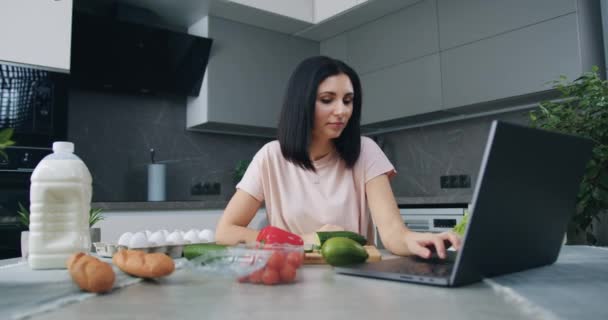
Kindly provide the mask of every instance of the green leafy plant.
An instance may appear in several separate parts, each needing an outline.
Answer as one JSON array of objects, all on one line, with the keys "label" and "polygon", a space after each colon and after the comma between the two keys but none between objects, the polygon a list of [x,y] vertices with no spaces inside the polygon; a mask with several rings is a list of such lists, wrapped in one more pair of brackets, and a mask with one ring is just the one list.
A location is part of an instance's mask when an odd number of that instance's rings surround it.
[{"label": "green leafy plant", "polygon": [[466,209],[462,219],[458,224],[453,227],[453,231],[459,235],[461,237],[463,237],[466,229],[467,223],[468,225],[469,215]]},{"label": "green leafy plant", "polygon": [[11,140],[14,130],[11,128],[5,128],[7,129],[0,130],[0,154],[4,159],[8,159],[7,155],[4,151],[4,149],[14,144],[16,142]]},{"label": "green leafy plant", "polygon": [[592,233],[594,223],[599,221],[602,213],[608,208],[608,82],[600,78],[597,67],[593,67],[592,71],[584,73],[581,77],[569,83],[564,75],[558,80],[551,83],[561,93],[562,99],[555,101],[548,101],[540,103],[538,110],[531,111],[529,115],[532,126],[545,129],[589,138],[595,142],[592,158],[588,164],[577,198],[577,205],[576,212],[571,222],[571,226],[575,227],[576,233],[585,232],[587,243],[594,244],[598,241]]},{"label": "green leafy plant", "polygon": [[236,185],[242,179],[251,161],[241,160],[239,161],[238,161],[234,172],[233,181]]},{"label": "green leafy plant", "polygon": [[17,212],[18,212],[18,217],[19,221],[24,227],[29,228],[29,211],[20,203],[18,203],[19,208]]},{"label": "green leafy plant", "polygon": [[[24,207],[21,203],[18,203],[19,208],[17,212],[18,212],[18,218],[20,223],[27,228],[29,228],[30,218],[29,220],[30,213],[28,209]],[[102,213],[102,209],[97,209],[91,208],[89,212],[89,227],[93,227],[97,223],[105,218]]]}]

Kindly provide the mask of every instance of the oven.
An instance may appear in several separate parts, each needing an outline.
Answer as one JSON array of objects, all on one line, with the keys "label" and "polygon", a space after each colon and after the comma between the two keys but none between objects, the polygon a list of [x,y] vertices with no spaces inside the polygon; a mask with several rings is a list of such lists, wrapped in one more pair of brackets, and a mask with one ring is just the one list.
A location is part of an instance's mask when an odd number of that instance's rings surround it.
[{"label": "oven", "polygon": [[3,150],[8,157],[0,156],[0,258],[20,257],[20,233],[26,228],[19,224],[17,211],[20,204],[29,209],[29,197],[30,177],[33,170],[42,158],[51,153],[52,141],[66,140],[67,132],[67,115],[68,75],[62,73],[47,71],[9,63],[0,63],[0,131],[9,128],[13,128],[13,135],[11,139],[17,143]]}]

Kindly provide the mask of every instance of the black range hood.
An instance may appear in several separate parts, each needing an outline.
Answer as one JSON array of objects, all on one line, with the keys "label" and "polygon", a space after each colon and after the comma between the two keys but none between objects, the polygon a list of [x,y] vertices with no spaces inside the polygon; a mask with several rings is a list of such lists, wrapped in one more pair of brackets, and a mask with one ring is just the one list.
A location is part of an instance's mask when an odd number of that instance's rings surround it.
[{"label": "black range hood", "polygon": [[209,57],[212,40],[210,39],[173,31],[80,12],[75,12],[73,17],[70,77],[73,86],[90,89],[118,91],[134,93],[155,93],[162,92],[192,96],[198,96]]}]

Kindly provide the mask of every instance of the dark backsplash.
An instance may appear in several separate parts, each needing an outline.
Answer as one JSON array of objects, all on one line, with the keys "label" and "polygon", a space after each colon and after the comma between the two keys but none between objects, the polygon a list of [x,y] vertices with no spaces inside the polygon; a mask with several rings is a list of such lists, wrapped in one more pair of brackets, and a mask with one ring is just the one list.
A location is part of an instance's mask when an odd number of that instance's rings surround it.
[{"label": "dark backsplash", "polygon": [[[399,197],[440,197],[460,195],[472,196],[476,181],[491,123],[495,119],[528,125],[528,111],[518,111],[490,116],[461,120],[439,124],[419,127],[386,134],[379,140],[385,152],[398,171],[398,175],[393,179],[392,184],[395,195]],[[470,175],[470,188],[457,188],[441,189],[440,184],[440,178],[444,175]]]},{"label": "dark backsplash", "polygon": [[[93,176],[94,202],[129,201],[145,201],[147,194],[147,166],[150,162],[149,148],[156,149],[156,162],[167,163],[167,201],[204,200],[226,200],[234,193],[233,172],[238,160],[250,160],[255,152],[270,139],[192,132],[186,130],[186,98],[174,96],[142,96],[113,94],[76,90],[70,90],[68,139],[75,143],[76,152],[86,163]],[[491,121],[497,119],[527,124],[527,110],[413,128],[382,135],[379,142],[399,173],[392,182],[395,195],[399,197],[441,197],[459,195],[470,196],[475,185],[479,168]],[[458,188],[442,189],[439,184],[441,175],[470,175],[470,188]],[[200,182],[221,182],[221,194],[217,196],[191,196],[191,187]]]},{"label": "dark backsplash", "polygon": [[[150,147],[156,150],[156,163],[167,163],[166,182],[166,201],[202,200],[226,200],[234,193],[233,172],[238,160],[250,160],[258,149],[269,139],[191,132],[186,130],[186,98],[167,95],[144,96],[113,94],[76,90],[70,90],[69,104],[68,139],[75,143],[75,153],[83,159],[93,176],[93,202],[128,201],[146,201],[147,193],[147,166],[150,162]],[[200,182],[221,182],[221,194],[214,196],[190,196],[191,187]]]}]

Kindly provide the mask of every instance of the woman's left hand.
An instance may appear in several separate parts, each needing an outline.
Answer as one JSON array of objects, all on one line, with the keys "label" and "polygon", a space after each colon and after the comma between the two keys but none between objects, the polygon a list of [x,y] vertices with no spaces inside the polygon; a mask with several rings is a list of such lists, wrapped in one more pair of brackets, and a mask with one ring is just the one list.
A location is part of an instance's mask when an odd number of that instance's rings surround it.
[{"label": "woman's left hand", "polygon": [[457,250],[459,250],[461,243],[459,236],[455,233],[450,231],[439,233],[423,233],[411,231],[408,231],[405,236],[405,243],[410,253],[414,254],[426,259],[431,257],[433,246],[438,256],[442,259],[446,257],[446,244],[449,248],[449,243]]}]

